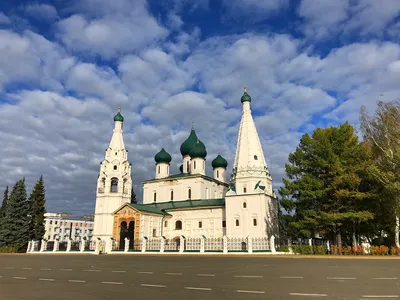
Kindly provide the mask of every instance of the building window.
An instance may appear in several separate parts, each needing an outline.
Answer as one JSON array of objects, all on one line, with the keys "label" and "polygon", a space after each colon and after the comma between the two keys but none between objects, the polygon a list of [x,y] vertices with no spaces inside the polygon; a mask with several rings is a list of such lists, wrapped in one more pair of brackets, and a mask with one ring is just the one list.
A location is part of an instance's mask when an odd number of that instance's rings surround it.
[{"label": "building window", "polygon": [[191,190],[189,187],[188,192],[188,199],[191,199]]},{"label": "building window", "polygon": [[247,192],[247,188],[245,187],[243,187],[243,192],[246,193]]},{"label": "building window", "polygon": [[236,227],[240,226],[239,225],[239,220],[237,218],[235,221]]},{"label": "building window", "polygon": [[258,160],[258,159],[257,155],[254,155],[254,160]]},{"label": "building window", "polygon": [[117,155],[117,152],[115,152],[115,155]]},{"label": "building window", "polygon": [[118,179],[116,178],[112,178],[111,181],[111,186],[110,191],[113,193],[117,193],[118,191]]},{"label": "building window", "polygon": [[52,220],[50,220],[50,226],[52,224]]},{"label": "building window", "polygon": [[171,190],[170,197],[171,202],[172,201],[174,196],[173,190]]},{"label": "building window", "polygon": [[156,237],[156,229],[153,229],[153,237]]},{"label": "building window", "polygon": [[154,192],[153,196],[153,200],[155,203],[157,199],[156,195],[157,196],[156,192]]},{"label": "building window", "polygon": [[219,178],[219,170],[217,170],[217,178]]},{"label": "building window", "polygon": [[187,168],[186,172],[189,173],[190,165],[188,160],[187,162]]},{"label": "building window", "polygon": [[193,162],[194,169],[196,169],[196,161]]},{"label": "building window", "polygon": [[168,226],[168,221],[165,221],[164,223],[164,227],[167,228]]},{"label": "building window", "polygon": [[160,166],[158,166],[158,174],[160,174]]},{"label": "building window", "polygon": [[200,228],[202,228],[202,221],[199,221],[198,226]]},{"label": "building window", "polygon": [[255,218],[253,218],[253,226],[257,226],[257,219]]},{"label": "building window", "polygon": [[243,202],[243,208],[247,208],[247,203],[245,202]]},{"label": "building window", "polygon": [[117,170],[117,166],[115,164],[113,168],[115,169],[113,170]]},{"label": "building window", "polygon": [[222,227],[225,228],[226,226],[226,221],[224,221],[226,220],[222,221]]},{"label": "building window", "polygon": [[175,230],[182,230],[182,221],[176,221],[175,226]]},{"label": "building window", "polygon": [[55,225],[57,225],[57,223],[59,222],[55,221]]}]

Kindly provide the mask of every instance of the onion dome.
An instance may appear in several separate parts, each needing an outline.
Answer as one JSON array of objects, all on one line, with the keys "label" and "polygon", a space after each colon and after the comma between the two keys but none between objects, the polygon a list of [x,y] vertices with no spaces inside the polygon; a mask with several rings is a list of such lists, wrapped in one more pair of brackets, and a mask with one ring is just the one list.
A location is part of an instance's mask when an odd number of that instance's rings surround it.
[{"label": "onion dome", "polygon": [[168,152],[167,153],[163,147],[155,156],[154,158],[157,164],[160,163],[170,163],[172,159],[170,154]]},{"label": "onion dome", "polygon": [[242,103],[247,102],[251,102],[251,98],[250,95],[247,94],[247,89],[245,85],[244,89],[244,93],[242,97],[241,96],[241,101]]},{"label": "onion dome", "polygon": [[181,151],[182,156],[188,155],[191,149],[196,145],[198,138],[193,127],[192,126],[191,132],[189,136],[182,144],[180,148],[180,153]]},{"label": "onion dome", "polygon": [[183,173],[183,165],[180,165],[179,169],[180,173]]},{"label": "onion dome", "polygon": [[124,120],[124,119],[120,112],[121,111],[119,107],[118,109],[118,113],[114,116],[114,121],[117,122],[115,121],[123,122]]},{"label": "onion dome", "polygon": [[204,159],[207,155],[206,147],[205,147],[204,143],[199,140],[197,140],[196,144],[191,148],[188,154],[189,154],[191,158],[202,158]]},{"label": "onion dome", "polygon": [[211,165],[212,164],[213,169],[218,168],[224,168],[226,169],[228,165],[227,161],[220,155],[219,155],[212,161]]}]

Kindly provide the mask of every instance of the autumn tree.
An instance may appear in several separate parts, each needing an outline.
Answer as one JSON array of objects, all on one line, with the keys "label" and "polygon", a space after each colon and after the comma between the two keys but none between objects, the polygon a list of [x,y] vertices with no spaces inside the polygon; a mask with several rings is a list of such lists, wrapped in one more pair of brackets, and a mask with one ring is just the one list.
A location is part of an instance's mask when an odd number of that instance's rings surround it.
[{"label": "autumn tree", "polygon": [[378,101],[376,110],[373,116],[368,115],[364,105],[361,110],[361,128],[364,140],[370,145],[373,159],[373,163],[368,166],[367,170],[373,176],[377,183],[381,188],[380,192],[381,198],[384,202],[382,208],[386,213],[386,219],[390,222],[389,231],[392,236],[396,246],[400,248],[399,237],[399,229],[400,223],[399,219],[400,213],[400,102],[396,101],[388,102]]}]

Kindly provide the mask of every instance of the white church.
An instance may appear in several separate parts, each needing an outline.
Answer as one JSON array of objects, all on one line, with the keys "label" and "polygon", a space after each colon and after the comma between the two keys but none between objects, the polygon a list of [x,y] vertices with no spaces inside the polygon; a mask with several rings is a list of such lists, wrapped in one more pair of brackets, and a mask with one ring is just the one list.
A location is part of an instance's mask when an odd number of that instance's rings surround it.
[{"label": "white church", "polygon": [[119,110],[114,119],[115,125],[112,137],[101,165],[97,185],[94,226],[94,238],[105,243],[112,242],[122,248],[127,247],[125,243],[129,238],[129,248],[134,248],[135,240],[162,238],[169,240],[185,238],[243,238],[250,237],[267,239],[278,232],[277,200],[272,188],[272,179],[268,169],[250,107],[251,99],[245,88],[242,98],[242,114],[237,142],[236,152],[231,175],[227,182],[227,171],[228,163],[220,154],[212,160],[213,177],[206,176],[206,147],[192,128],[188,137],[180,146],[182,161],[179,174],[170,174],[171,155],[163,148],[155,156],[155,178],[143,181],[143,204],[131,203],[132,182],[131,177],[131,165],[128,160],[128,152],[125,147],[123,137],[123,125],[124,119]]}]

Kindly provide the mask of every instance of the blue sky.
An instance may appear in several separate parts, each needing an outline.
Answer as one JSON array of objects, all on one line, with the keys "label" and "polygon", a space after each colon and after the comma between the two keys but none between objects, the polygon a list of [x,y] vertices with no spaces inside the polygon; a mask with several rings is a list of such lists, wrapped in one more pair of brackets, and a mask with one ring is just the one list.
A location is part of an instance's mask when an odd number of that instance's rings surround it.
[{"label": "blue sky", "polygon": [[198,136],[206,143],[208,175],[212,173],[210,161],[220,152],[228,161],[231,172],[241,112],[240,98],[245,84],[252,99],[252,108],[266,158],[276,189],[280,186],[288,154],[294,151],[302,134],[313,131],[316,127],[336,125],[347,120],[357,128],[360,108],[364,103],[372,113],[377,99],[390,100],[398,99],[400,92],[400,0],[346,0],[325,1],[255,0],[165,0],[89,0],[17,1],[0,1],[0,168],[0,189],[4,188],[25,175],[29,190],[42,173],[46,182],[48,211],[65,211],[80,215],[94,212],[96,182],[100,164],[111,137],[114,115],[119,105],[125,118],[124,133],[136,191],[141,199],[141,181],[154,177],[154,155],[163,145],[173,158],[171,169],[177,173],[181,160],[179,148],[194,122]]}]

